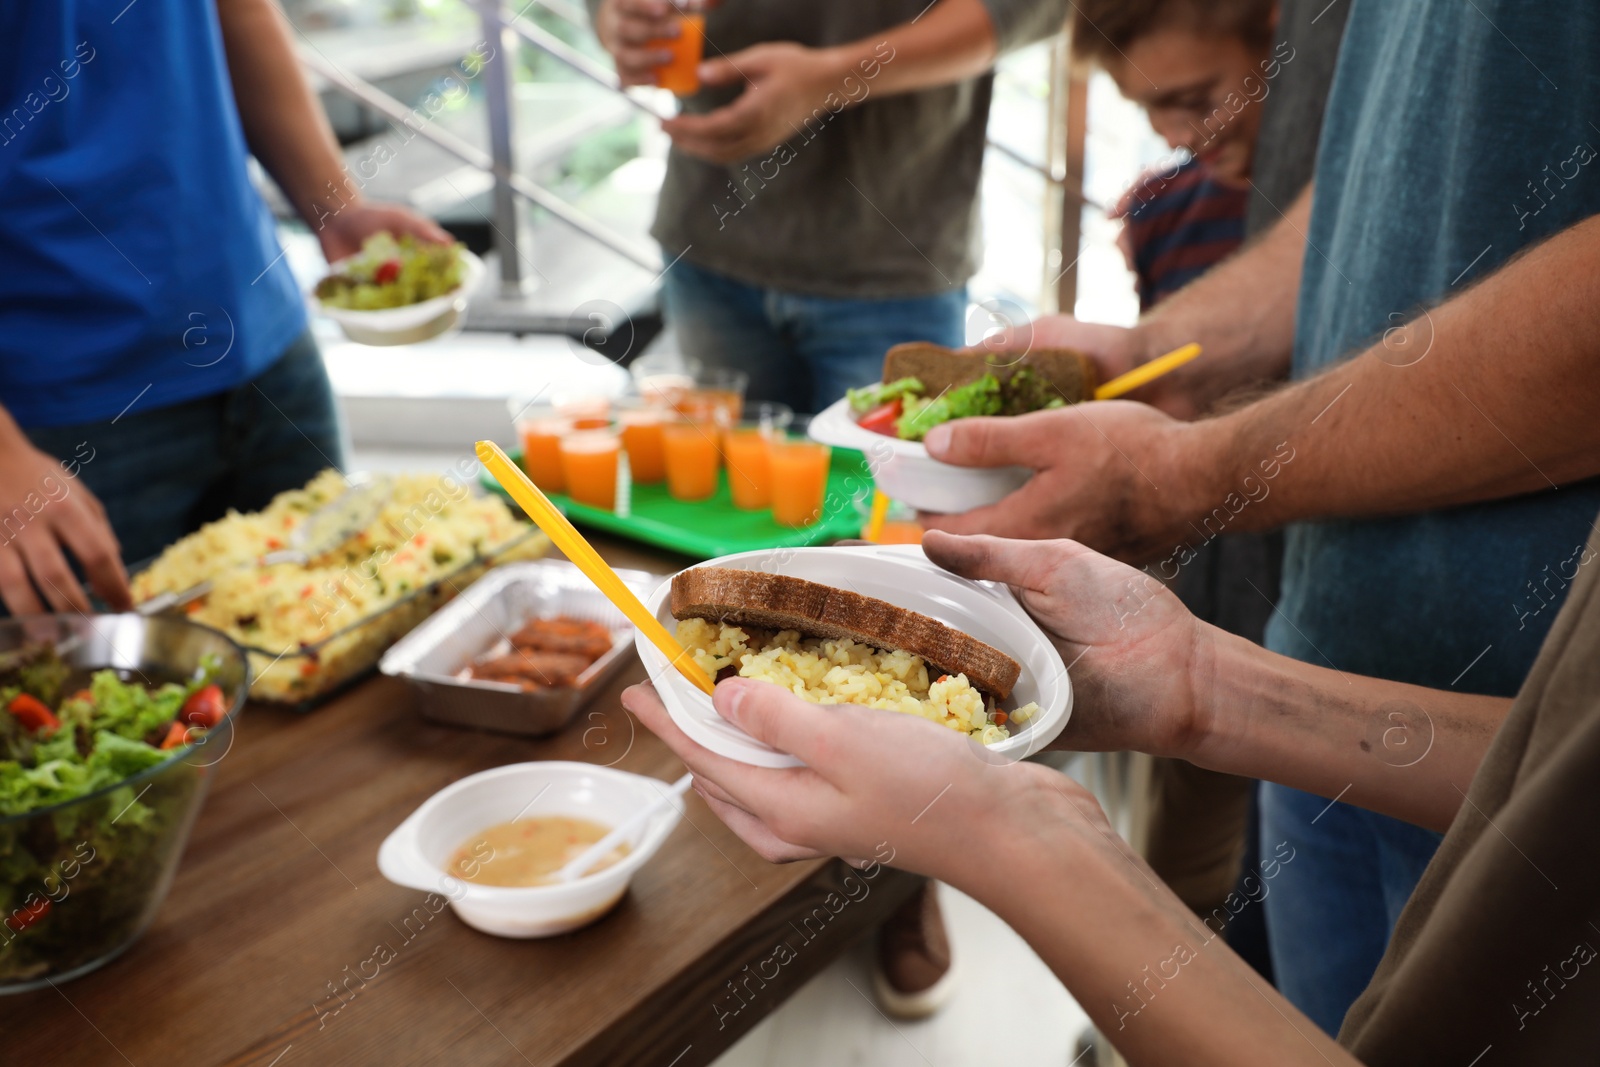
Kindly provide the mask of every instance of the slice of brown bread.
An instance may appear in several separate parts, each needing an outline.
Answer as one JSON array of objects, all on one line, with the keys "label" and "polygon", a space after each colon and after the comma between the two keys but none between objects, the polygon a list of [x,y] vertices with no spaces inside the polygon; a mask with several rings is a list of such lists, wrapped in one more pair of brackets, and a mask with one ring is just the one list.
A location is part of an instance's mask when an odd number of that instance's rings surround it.
[{"label": "slice of brown bread", "polygon": [[785,575],[717,567],[697,567],[678,573],[671,582],[670,611],[676,619],[697,618],[776,630],[794,629],[810,637],[847,638],[884,650],[900,650],[922,657],[930,666],[948,674],[964,674],[975,687],[1000,699],[1008,698],[1020,674],[1020,664],[1005,653],[929,617],[857,593]]},{"label": "slice of brown bread", "polygon": [[931,343],[913,342],[893,346],[885,356],[883,381],[889,382],[910,376],[920,379],[928,396],[935,396],[947,389],[974,381],[987,372],[992,372],[1004,382],[1018,367],[1027,366],[1056,386],[1069,404],[1092,398],[1098,377],[1093,363],[1085,353],[1065,348],[1037,348],[1021,354],[985,354],[979,351],[950,349]]}]

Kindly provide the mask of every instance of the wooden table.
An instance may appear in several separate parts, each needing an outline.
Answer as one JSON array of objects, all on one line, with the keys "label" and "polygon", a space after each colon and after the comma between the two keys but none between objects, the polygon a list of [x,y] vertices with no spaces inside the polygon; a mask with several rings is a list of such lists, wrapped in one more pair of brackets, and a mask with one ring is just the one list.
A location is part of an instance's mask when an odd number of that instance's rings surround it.
[{"label": "wooden table", "polygon": [[[539,741],[435,726],[419,718],[403,685],[373,677],[307,716],[253,704],[243,716],[234,748],[222,760],[169,896],[152,928],[122,956],[90,975],[53,989],[0,999],[0,1062],[33,1065],[178,1065],[423,1064],[646,1065],[682,1067],[708,1063],[910,895],[918,880],[886,868],[845,896],[842,880],[854,872],[836,860],[772,866],[744,846],[691,792],[685,818],[613,913],[584,930],[547,940],[504,940],[470,930],[447,909],[433,913],[426,894],[389,884],[376,869],[381,840],[428,795],[464,775],[505,763],[542,759],[584,760],[670,780],[682,773],[681,762],[619,707],[618,692],[643,676],[636,663],[567,731]],[[596,541],[613,564],[670,572],[684,561]]]}]

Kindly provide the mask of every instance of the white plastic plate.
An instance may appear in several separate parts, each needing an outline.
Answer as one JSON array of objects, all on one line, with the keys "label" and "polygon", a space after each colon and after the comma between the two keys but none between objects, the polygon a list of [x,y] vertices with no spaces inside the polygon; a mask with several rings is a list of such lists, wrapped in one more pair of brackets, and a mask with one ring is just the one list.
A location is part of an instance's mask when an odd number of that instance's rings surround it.
[{"label": "white plastic plate", "polygon": [[863,451],[878,488],[894,499],[926,513],[957,513],[993,504],[1022,486],[1033,473],[1026,467],[970,468],[951,465],[931,458],[922,442],[906,441],[860,428],[846,398],[829,406],[809,423],[809,435],[822,443]]},{"label": "white plastic plate", "polygon": [[[353,342],[371,345],[392,345],[416,343],[436,336],[455,326],[465,311],[468,299],[486,275],[486,267],[479,257],[464,249],[460,251],[464,267],[461,284],[455,289],[432,299],[401,307],[372,310],[354,310],[327,306],[316,298],[314,290],[308,295],[320,313],[335,321]],[[330,266],[330,273],[338,273],[347,261],[342,260]]]},{"label": "white plastic plate", "polygon": [[[758,550],[709,560],[703,565],[780,573],[857,592],[934,618],[991,645],[1017,659],[1023,669],[1010,699],[1013,706],[1037,702],[1040,712],[1005,740],[985,747],[995,758],[1014,762],[1041,750],[1063,730],[1070,715],[1073,689],[1058,652],[1005,585],[963,579],[929,562],[919,546],[899,545]],[[801,761],[753,739],[720,716],[707,696],[670,666],[668,659],[641,633],[634,637],[642,661],[672,719],[684,733],[707,749],[740,762],[767,767],[800,767]],[[645,605],[672,632],[677,625],[670,613],[670,582],[663,582]]]}]

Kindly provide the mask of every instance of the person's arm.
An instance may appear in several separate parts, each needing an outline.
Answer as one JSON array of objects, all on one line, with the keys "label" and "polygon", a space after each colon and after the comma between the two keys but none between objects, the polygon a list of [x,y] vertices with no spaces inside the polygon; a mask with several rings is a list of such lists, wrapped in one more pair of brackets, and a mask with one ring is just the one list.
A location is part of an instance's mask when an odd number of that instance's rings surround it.
[{"label": "person's arm", "polygon": [[1295,661],[1197,620],[1168,589],[1148,575],[1070,542],[1017,541],[929,532],[922,545],[929,559],[960,576],[1009,584],[1071,667],[1075,699],[1073,717],[1054,746],[1079,751],[1135,750],[1185,760],[1211,769],[1271,781],[1352,803],[1436,830],[1447,828],[1510,703],[1508,699],[1424,688],[1344,673]]},{"label": "person's arm", "polygon": [[823,855],[847,856],[870,880],[881,863],[937,878],[983,902],[1025,938],[1129,1063],[1246,1067],[1325,1067],[1356,1062],[1236,956],[1220,934],[1224,920],[1192,914],[1112,829],[1093,797],[1069,778],[1037,764],[1000,765],[974,756],[969,740],[915,716],[843,705],[813,706],[772,683],[735,679],[718,684],[715,699],[718,713],[753,737],[804,761],[801,768],[771,769],[742,764],[710,752],[681,733],[649,685],[625,690],[623,703],[664,740],[695,774],[694,788],[716,815],[765,858],[777,862]]},{"label": "person's arm", "polygon": [[1203,345],[1203,356],[1127,396],[1182,419],[1192,419],[1211,411],[1218,402],[1239,389],[1284,377],[1292,354],[1295,314],[1313,190],[1308,184],[1274,226],[1226,260],[1150,309],[1133,328],[1084,322],[1067,315],[1048,316],[1001,331],[983,343],[984,350],[1001,353],[1056,346],[1079,349],[1092,357],[1105,381],[1193,341]]},{"label": "person's arm", "polygon": [[928,432],[929,454],[961,466],[1028,465],[1040,473],[999,504],[955,516],[930,516],[927,524],[951,531],[1035,537],[1068,535],[1120,558],[1147,560],[1208,532],[1272,528],[1297,519],[1413,512],[1547,489],[1600,473],[1600,371],[1594,357],[1594,313],[1600,302],[1600,219],[1591,219],[1560,233],[1466,292],[1313,379],[1291,385],[1226,415],[1191,423],[1176,422],[1138,405],[1096,402],[1019,418],[957,420]]},{"label": "person's arm", "polygon": [[128,610],[133,604],[117,540],[101,504],[78,477],[83,462],[92,461],[93,451],[68,467],[33,446],[6,410],[0,406],[0,600],[13,615],[93,610],[83,589],[69,567],[63,549],[79,561],[94,591],[114,610]]},{"label": "person's arm", "polygon": [[367,202],[346,171],[333,132],[295,57],[290,26],[274,0],[216,0],[240,120],[252,151],[278,184],[300,216],[317,236],[330,262],[358,251],[364,238],[379,231],[410,235],[429,242],[449,242],[449,233],[408,208]]},{"label": "person's arm", "polygon": [[704,114],[684,114],[662,123],[679,150],[719,163],[729,163],[764,152],[819,126],[834,114],[877,96],[892,95],[948,84],[979,75],[991,67],[1001,44],[990,8],[981,0],[938,0],[915,19],[847,44],[816,49],[789,42],[766,42],[726,55],[710,55],[700,66],[700,80],[707,88],[744,84],[744,90],[732,103]]},{"label": "person's arm", "polygon": [[[802,767],[773,770],[746,765],[709,752],[683,734],[649,686],[629,688],[622,701],[693,770],[696,792],[741,838],[774,863],[824,854],[892,865],[946,881],[994,910],[1030,943],[1130,1063],[1345,1064],[1354,1062],[1236,957],[1221,936],[1229,916],[1192,914],[1114,832],[1093,798],[1069,778],[1039,765],[1001,763],[970,740],[915,716],[844,705],[818,707],[768,682],[732,678],[718,684],[713,698],[718,714],[754,738],[802,760]],[[1147,576],[1072,543],[952,537],[934,532],[923,543],[930,559],[960,575],[1009,584],[1070,666],[1075,697],[1072,717],[1054,747],[1145,751],[1321,792],[1442,829],[1457,806],[1509,702],[1349,676],[1288,661],[1198,622],[1170,592]],[[1264,857],[1257,879],[1268,882],[1295,857],[1292,851]]]}]

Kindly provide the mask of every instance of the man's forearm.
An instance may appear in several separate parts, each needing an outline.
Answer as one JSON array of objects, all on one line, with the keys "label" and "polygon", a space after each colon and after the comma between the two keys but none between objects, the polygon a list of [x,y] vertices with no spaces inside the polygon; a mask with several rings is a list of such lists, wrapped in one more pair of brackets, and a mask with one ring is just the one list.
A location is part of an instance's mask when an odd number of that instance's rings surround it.
[{"label": "man's forearm", "polygon": [[871,79],[871,92],[876,95],[891,95],[949,84],[982,74],[994,64],[998,43],[993,21],[981,0],[939,0],[917,18],[871,36],[832,48],[842,71],[862,73],[875,64],[879,73]]},{"label": "man's forearm", "polygon": [[1329,670],[1271,653],[1248,641],[1208,626],[1203,632],[1206,651],[1196,684],[1201,720],[1211,724],[1186,758],[1209,769],[1274,781],[1442,831],[1451,824],[1465,792],[1511,703],[1508,699],[1435,690]]},{"label": "man's forearm", "polygon": [[1146,361],[1195,340],[1204,345],[1203,357],[1171,374],[1168,388],[1191,398],[1197,413],[1208,411],[1222,398],[1241,387],[1282,378],[1288,371],[1293,345],[1296,306],[1311,206],[1311,186],[1307,186],[1273,227],[1230,258],[1158,304],[1137,325]]},{"label": "man's forearm", "polygon": [[1354,1064],[1354,1060],[1239,959],[1222,937],[1229,917],[1200,917],[1189,911],[1112,830],[1087,800],[1072,800],[1053,774],[1037,767],[1029,770],[1026,793],[1006,809],[1026,813],[1021,821],[961,852],[960,869],[938,874],[987,905],[1026,939],[1125,1058],[1132,1064],[1182,1064],[1211,1067]]},{"label": "man's forearm", "polygon": [[313,231],[342,208],[361,201],[359,191],[347,177],[337,143],[322,108],[306,80],[295,57],[288,22],[273,0],[216,0],[224,42],[243,129],[251,149]]},{"label": "man's forearm", "polygon": [[1591,219],[1559,234],[1452,301],[1439,306],[1348,362],[1235,413],[1196,427],[1195,444],[1217,475],[1213,488],[1234,488],[1255,463],[1286,441],[1296,456],[1266,498],[1240,514],[1240,527],[1271,527],[1294,519],[1415,512],[1547,489],[1600,474],[1600,368],[1595,352],[1600,303],[1600,219]]}]

